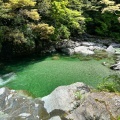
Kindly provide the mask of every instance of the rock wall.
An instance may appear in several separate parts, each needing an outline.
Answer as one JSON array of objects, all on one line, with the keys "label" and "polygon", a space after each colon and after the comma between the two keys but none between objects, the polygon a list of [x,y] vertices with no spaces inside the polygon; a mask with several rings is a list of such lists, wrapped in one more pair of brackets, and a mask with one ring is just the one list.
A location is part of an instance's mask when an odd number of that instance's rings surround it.
[{"label": "rock wall", "polygon": [[0,91],[0,120],[118,120],[118,117],[120,117],[120,94],[103,92],[92,92],[90,87],[82,83],[78,82],[71,85],[65,86],[61,86],[55,89],[51,94],[40,99],[41,98],[35,98],[35,99],[19,94],[14,90],[10,90],[7,88],[1,88]]}]

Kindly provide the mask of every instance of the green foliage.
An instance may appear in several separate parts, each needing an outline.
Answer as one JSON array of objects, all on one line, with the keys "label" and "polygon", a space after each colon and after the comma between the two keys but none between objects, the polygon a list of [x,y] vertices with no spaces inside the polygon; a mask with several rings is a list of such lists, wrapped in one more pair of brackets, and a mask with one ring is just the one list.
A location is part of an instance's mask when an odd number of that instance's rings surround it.
[{"label": "green foliage", "polygon": [[111,75],[103,80],[103,81],[98,87],[99,90],[106,90],[110,92],[120,92],[120,76],[116,74],[115,75]]},{"label": "green foliage", "polygon": [[54,39],[58,39],[59,40],[61,38],[69,38],[70,36],[70,31],[69,30],[65,25],[61,24],[61,26],[55,29],[55,34],[51,37]]},{"label": "green foliage", "polygon": [[[1,46],[3,42],[7,43],[5,46],[8,44],[9,46],[8,52],[11,46],[10,45],[12,42],[13,48],[13,50],[21,52],[19,47],[17,46],[22,46],[21,48],[22,50],[22,47],[27,50],[33,49],[33,46],[36,47],[35,44],[36,41],[41,41],[41,39],[49,39],[49,36],[54,33],[54,27],[50,26],[46,23],[41,23],[40,18],[41,20],[41,17],[38,11],[39,11],[38,7],[36,6],[36,2],[33,0],[11,0],[3,2],[4,1],[0,0],[0,27],[1,25],[0,32],[0,44]],[[11,48],[11,53],[13,52]],[[3,29],[6,28],[8,29]],[[18,51],[17,49],[18,47]],[[25,47],[26,46],[28,47]]]},{"label": "green foliage", "polygon": [[[82,27],[84,23],[84,19],[85,19],[82,15],[82,11],[78,11],[77,9],[74,10],[69,8],[70,6],[69,2],[67,1],[69,0],[66,0],[62,1],[64,0],[59,1],[57,0],[53,0],[51,4],[51,8],[50,15],[51,13],[51,18],[54,22],[55,29],[56,27],[57,29],[56,28],[57,32],[59,28],[60,29],[63,29],[63,33],[65,31],[69,31],[71,33],[75,31],[73,30],[76,30],[80,32],[83,32],[84,31],[83,27]],[[68,37],[68,35],[64,35],[64,37]],[[68,34],[68,32],[65,33]],[[60,35],[59,35],[60,37],[62,36]]]},{"label": "green foliage", "polygon": [[28,25],[36,34],[37,32],[37,34],[40,38],[41,39],[48,39],[50,35],[54,33],[54,27],[52,26],[48,26],[50,25],[46,24],[42,23],[44,24],[39,24],[35,25],[35,24]]},{"label": "green foliage", "polygon": [[87,23],[87,29],[90,34],[95,34],[100,36],[109,37],[115,38],[119,40],[120,40],[120,29],[118,20],[118,16],[116,16],[116,15],[112,13],[106,12],[102,14],[99,12],[92,12],[91,19],[92,17],[92,21],[91,21]]},{"label": "green foliage", "polygon": [[26,6],[31,6],[31,7],[35,6],[36,2],[33,0],[9,0],[9,2],[4,4],[7,6],[5,7],[7,7],[14,10],[18,8],[22,8]]},{"label": "green foliage", "polygon": [[[89,33],[92,34],[108,37],[113,37],[117,39],[120,39],[120,31],[118,19],[117,13],[119,16],[119,7],[120,5],[115,3],[115,1],[105,0],[97,0],[99,1],[93,0],[50,0],[0,0],[0,46],[5,42],[11,42],[11,40],[14,45],[12,46],[24,44],[32,48],[36,46],[38,47],[40,43],[41,45],[39,46],[44,46],[45,48],[45,44],[49,44],[48,41],[50,42],[53,40],[58,40],[67,38],[68,39],[72,36],[78,36],[84,32],[85,30]],[[86,30],[85,21],[87,24],[87,30]],[[44,42],[47,41],[46,43]]]},{"label": "green foliage", "polygon": [[120,120],[120,116],[118,116],[117,120]]},{"label": "green foliage", "polygon": [[80,92],[81,91],[77,91],[76,93],[75,91],[75,97],[77,100],[81,100],[83,96],[82,95]]}]

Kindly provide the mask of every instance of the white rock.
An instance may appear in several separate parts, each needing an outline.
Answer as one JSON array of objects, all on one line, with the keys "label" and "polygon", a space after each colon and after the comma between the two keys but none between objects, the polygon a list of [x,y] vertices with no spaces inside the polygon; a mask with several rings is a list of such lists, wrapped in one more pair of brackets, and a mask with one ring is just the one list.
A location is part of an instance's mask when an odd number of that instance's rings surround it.
[{"label": "white rock", "polygon": [[93,42],[82,42],[81,45],[84,46],[94,46],[96,44]]},{"label": "white rock", "polygon": [[89,46],[89,50],[93,51],[96,50],[105,50],[105,48],[98,46]]},{"label": "white rock", "polygon": [[39,105],[40,104],[35,104],[35,107],[38,107]]},{"label": "white rock", "polygon": [[9,96],[8,94],[8,99],[10,99],[13,95],[11,93]]},{"label": "white rock", "polygon": [[75,53],[80,54],[78,53],[85,55],[93,55],[95,53],[93,51],[89,50],[89,48],[84,46],[81,46],[77,47],[73,50],[75,50]]},{"label": "white rock", "polygon": [[52,117],[51,119],[48,120],[60,120],[62,119],[58,116],[54,116],[56,117]]},{"label": "white rock", "polygon": [[111,46],[110,46],[105,50],[109,53],[115,54],[113,53],[115,53],[115,49]]},{"label": "white rock", "polygon": [[56,110],[69,111],[73,109],[73,105],[72,105],[75,100],[75,94],[77,89],[80,88],[82,89],[85,85],[83,84],[84,83],[79,82],[75,83],[71,85],[65,86],[61,86],[57,88],[49,95],[42,98],[42,101],[44,101],[44,107],[47,111],[49,113],[53,111],[54,110]]},{"label": "white rock", "polygon": [[17,116],[19,116],[24,118],[30,116],[32,114],[28,113],[22,113]]},{"label": "white rock", "polygon": [[0,91],[0,95],[1,95],[5,92],[5,88],[1,88]]}]

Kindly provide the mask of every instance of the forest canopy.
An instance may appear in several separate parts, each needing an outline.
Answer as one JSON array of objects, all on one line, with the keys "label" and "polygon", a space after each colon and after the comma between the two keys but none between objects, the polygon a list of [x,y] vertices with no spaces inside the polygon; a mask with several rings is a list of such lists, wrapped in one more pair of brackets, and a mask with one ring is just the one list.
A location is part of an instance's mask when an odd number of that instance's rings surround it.
[{"label": "forest canopy", "polygon": [[1,55],[8,53],[14,56],[15,55],[26,55],[26,54],[40,51],[45,49],[51,44],[52,40],[53,42],[72,37],[75,37],[80,35],[83,33],[88,33],[94,35],[102,36],[107,37],[111,37],[117,39],[119,42],[120,38],[120,29],[119,24],[120,18],[119,20],[120,10],[120,1],[118,0],[100,0],[46,0],[0,0],[0,47]]}]

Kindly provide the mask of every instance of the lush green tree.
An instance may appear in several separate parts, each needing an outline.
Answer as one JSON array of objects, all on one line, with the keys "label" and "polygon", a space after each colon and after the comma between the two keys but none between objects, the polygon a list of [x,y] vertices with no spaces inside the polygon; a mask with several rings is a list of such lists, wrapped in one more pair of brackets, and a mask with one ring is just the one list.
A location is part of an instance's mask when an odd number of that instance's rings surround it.
[{"label": "lush green tree", "polygon": [[[0,15],[1,13],[0,20],[1,20],[0,23],[1,26],[0,33],[1,44],[5,46],[1,48],[4,52],[9,45],[10,50],[7,51],[11,51],[11,54],[22,54],[27,51],[28,52],[36,47],[36,41],[41,41],[44,39],[48,39],[50,35],[54,33],[54,29],[53,27],[48,25],[49,24],[41,23],[41,17],[38,11],[40,11],[37,9],[36,2],[33,0],[11,0],[3,2],[2,0],[0,2]],[[42,41],[37,43],[41,43],[42,45]],[[13,47],[11,48],[11,43]],[[44,37],[42,36],[46,36],[46,38]],[[31,26],[32,24],[32,28]],[[45,34],[42,34],[43,33]]]},{"label": "lush green tree", "polygon": [[[68,2],[70,1],[66,0],[52,0],[51,4],[51,8],[50,12],[51,18],[54,22],[53,27],[54,25],[56,29],[55,30],[55,34],[57,37],[58,38],[68,38],[72,32],[73,34],[75,30],[76,32],[81,33],[84,31],[84,26],[83,28],[84,23],[84,19],[85,19],[82,15],[82,11],[78,10],[76,9],[78,8],[72,9],[71,3],[69,3],[73,1]],[[60,34],[56,35],[58,34],[56,33],[62,33]]]},{"label": "lush green tree", "polygon": [[86,13],[91,19],[91,21],[88,21],[87,24],[87,32],[91,34],[107,37],[117,38],[115,39],[120,40],[120,31],[118,18],[119,12],[119,4],[116,4],[115,1],[106,0],[102,0],[97,2],[97,6],[98,6],[96,10],[93,9],[86,11]]}]

